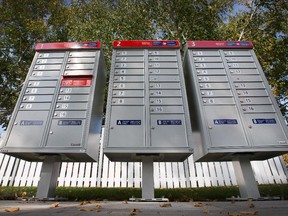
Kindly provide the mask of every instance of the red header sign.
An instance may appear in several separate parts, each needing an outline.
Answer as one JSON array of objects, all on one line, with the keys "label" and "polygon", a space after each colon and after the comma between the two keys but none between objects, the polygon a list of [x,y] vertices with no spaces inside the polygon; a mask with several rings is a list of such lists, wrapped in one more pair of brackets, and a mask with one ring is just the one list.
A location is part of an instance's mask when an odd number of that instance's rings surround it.
[{"label": "red header sign", "polygon": [[121,47],[130,48],[137,48],[141,47],[143,48],[148,47],[167,48],[180,48],[179,41],[175,40],[129,40],[125,41],[117,40],[113,42],[113,48],[123,48]]},{"label": "red header sign", "polygon": [[76,78],[72,77],[64,77],[61,82],[61,86],[79,87],[91,86],[92,84],[92,77],[86,77],[82,78],[74,77]]},{"label": "red header sign", "polygon": [[99,42],[58,42],[56,43],[39,43],[37,44],[35,49],[38,50],[46,50],[63,49],[100,49],[101,45],[101,43]]},{"label": "red header sign", "polygon": [[248,41],[189,41],[187,42],[188,48],[237,48],[241,49],[246,48],[253,48],[253,46],[252,42]]}]

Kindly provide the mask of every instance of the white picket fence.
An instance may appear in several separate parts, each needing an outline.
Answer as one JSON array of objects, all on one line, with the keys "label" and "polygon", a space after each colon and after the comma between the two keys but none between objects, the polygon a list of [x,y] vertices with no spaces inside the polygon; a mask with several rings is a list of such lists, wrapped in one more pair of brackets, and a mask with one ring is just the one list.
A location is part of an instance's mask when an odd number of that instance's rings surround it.
[{"label": "white picket fence", "polygon": [[[141,163],[137,162],[110,162],[103,152],[101,147],[98,163],[63,162],[58,179],[58,186],[87,187],[141,187]],[[154,182],[155,188],[176,188],[197,187],[226,186],[237,185],[236,179],[233,167],[232,162],[210,162],[194,163],[192,155],[188,159],[183,162],[154,162]],[[0,186],[37,186],[40,176],[42,162],[29,162],[2,154],[0,154]],[[288,172],[282,157],[277,157],[264,161],[251,161],[254,172],[258,184],[283,184],[288,183]]]}]

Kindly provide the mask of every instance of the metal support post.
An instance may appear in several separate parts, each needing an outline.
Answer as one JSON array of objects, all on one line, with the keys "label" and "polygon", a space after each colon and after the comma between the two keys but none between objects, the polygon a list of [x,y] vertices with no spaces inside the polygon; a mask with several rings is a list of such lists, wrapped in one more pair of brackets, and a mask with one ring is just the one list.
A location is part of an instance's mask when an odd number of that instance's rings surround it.
[{"label": "metal support post", "polygon": [[260,198],[260,194],[258,188],[255,178],[250,161],[247,157],[243,157],[239,156],[233,160],[233,165],[237,181],[239,188],[241,198],[251,198],[256,199]]},{"label": "metal support post", "polygon": [[153,158],[151,157],[143,157],[142,164],[142,199],[154,199],[154,181],[153,164]]},{"label": "metal support post", "polygon": [[47,156],[43,162],[41,171],[40,180],[38,184],[37,192],[35,197],[41,199],[46,198],[54,198],[57,184],[57,181],[60,169],[61,164],[59,156]]}]

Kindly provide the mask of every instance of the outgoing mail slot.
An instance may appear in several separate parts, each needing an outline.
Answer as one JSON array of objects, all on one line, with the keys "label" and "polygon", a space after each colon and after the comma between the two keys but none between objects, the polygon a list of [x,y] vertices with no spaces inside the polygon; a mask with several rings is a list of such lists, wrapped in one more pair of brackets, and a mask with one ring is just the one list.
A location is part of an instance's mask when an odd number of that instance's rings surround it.
[{"label": "outgoing mail slot", "polygon": [[133,50],[123,50],[119,49],[118,51],[117,49],[116,56],[142,56],[144,55],[144,51],[142,50],[135,50],[137,49]]},{"label": "outgoing mail slot", "polygon": [[55,88],[27,88],[25,92],[26,95],[33,94],[54,94],[55,92]]},{"label": "outgoing mail slot", "polygon": [[51,106],[51,103],[22,103],[20,106],[20,110],[49,110]]},{"label": "outgoing mail slot", "polygon": [[91,57],[92,58],[68,58],[68,63],[79,63],[77,64],[82,63],[93,63],[95,62],[95,58]]},{"label": "outgoing mail slot", "polygon": [[57,103],[56,106],[56,110],[86,110],[87,108],[87,103]]},{"label": "outgoing mail slot", "polygon": [[232,91],[230,90],[201,90],[201,96],[204,97],[218,97],[221,96],[219,97],[223,96],[221,97],[229,96],[233,96],[232,93]]},{"label": "outgoing mail slot", "polygon": [[34,70],[40,71],[39,70],[41,71],[42,70],[49,70],[47,71],[56,70],[60,70],[62,65],[60,64],[56,65],[36,65],[34,68]]},{"label": "outgoing mail slot", "polygon": [[241,74],[246,75],[255,74],[259,74],[259,71],[256,69],[230,69],[230,73],[234,75],[239,75]]},{"label": "outgoing mail slot", "polygon": [[258,105],[263,104],[263,105],[266,104],[272,104],[272,103],[269,97],[240,97],[239,101],[240,101],[241,104],[260,104]]},{"label": "outgoing mail slot", "polygon": [[226,57],[226,61],[229,62],[254,62],[253,58],[250,56],[248,57]]},{"label": "outgoing mail slot", "polygon": [[233,75],[232,78],[234,82],[239,82],[237,81],[242,82],[242,81],[249,82],[257,82],[262,81],[261,77],[258,75],[259,76],[255,75],[244,76],[242,75]]},{"label": "outgoing mail slot", "polygon": [[80,95],[76,95],[76,94],[74,95],[60,95],[58,96],[58,100],[59,102],[63,101],[78,102],[85,101],[85,102],[89,100],[89,95],[83,95],[85,94]]},{"label": "outgoing mail slot", "polygon": [[176,50],[149,50],[148,52],[149,56],[168,55],[168,56],[175,55],[176,55]]},{"label": "outgoing mail slot", "polygon": [[175,56],[149,56],[148,58],[149,62],[159,62],[157,61],[164,62],[175,62],[177,61],[177,57]]},{"label": "outgoing mail slot", "polygon": [[252,105],[248,106],[242,106],[242,109],[244,113],[268,113],[270,112],[274,113],[275,111],[275,110],[272,105]]},{"label": "outgoing mail slot", "polygon": [[226,75],[226,71],[223,69],[197,69],[196,71],[198,75]]},{"label": "outgoing mail slot", "polygon": [[149,85],[150,89],[180,89],[180,84],[179,82],[177,83],[150,83]]},{"label": "outgoing mail slot", "polygon": [[178,69],[164,69],[160,68],[162,69],[149,69],[149,74],[169,75],[174,74],[179,74],[179,73]]},{"label": "outgoing mail slot", "polygon": [[28,86],[31,87],[55,87],[58,81],[54,80],[50,81],[51,80],[47,81],[41,81],[43,80],[39,81],[38,80],[36,81],[29,81]]},{"label": "outgoing mail slot", "polygon": [[263,82],[257,82],[249,83],[245,82],[247,83],[235,83],[236,90],[237,89],[265,89]]},{"label": "outgoing mail slot", "polygon": [[124,76],[114,76],[114,82],[144,82],[144,76],[128,76],[122,75]]},{"label": "outgoing mail slot", "polygon": [[65,54],[64,52],[46,52],[48,53],[42,52],[44,53],[39,53],[37,57],[38,58],[63,58]]},{"label": "outgoing mail slot", "polygon": [[42,59],[37,59],[36,63],[37,65],[40,64],[62,64],[63,60],[63,58],[54,58],[56,59],[52,58],[50,59],[46,59],[40,58]]},{"label": "outgoing mail slot", "polygon": [[175,98],[175,97],[173,98],[151,98],[150,101],[150,105],[182,105],[183,103],[183,101],[181,97]]},{"label": "outgoing mail slot", "polygon": [[198,62],[196,63],[201,62],[222,62],[222,60],[220,56],[218,57],[208,57],[204,56],[206,57],[194,57],[194,62]]},{"label": "outgoing mail slot", "polygon": [[86,51],[82,52],[84,51],[76,52],[78,51],[74,52],[72,52],[74,51],[70,52],[69,57],[81,57],[79,58],[86,57],[94,57],[96,56],[96,52],[94,51]]},{"label": "outgoing mail slot", "polygon": [[36,78],[45,77],[51,77],[55,78],[53,77],[57,78],[56,77],[58,78],[60,74],[60,71],[33,71],[32,74],[33,77],[38,77]]},{"label": "outgoing mail slot", "polygon": [[229,83],[201,83],[199,84],[200,88],[201,89],[230,89],[230,87]]},{"label": "outgoing mail slot", "polygon": [[144,89],[144,83],[114,83],[113,88],[116,89]]},{"label": "outgoing mail slot", "polygon": [[150,97],[156,97],[160,96],[167,97],[182,96],[181,91],[182,90],[150,90]]},{"label": "outgoing mail slot", "polygon": [[218,50],[200,50],[198,51],[193,51],[193,55],[196,56],[220,56],[220,54]]},{"label": "outgoing mail slot", "polygon": [[112,105],[144,105],[144,98],[113,98],[112,101]]},{"label": "outgoing mail slot", "polygon": [[61,86],[63,87],[68,86],[72,87],[76,86],[74,87],[85,86],[91,86],[92,84],[92,77],[86,77],[80,78],[74,77],[70,78],[72,77],[64,77],[61,82]]},{"label": "outgoing mail slot", "polygon": [[133,56],[119,56],[121,57],[116,57],[115,61],[118,62],[142,62],[144,61],[144,57],[142,56],[135,56],[137,57]]},{"label": "outgoing mail slot", "polygon": [[256,68],[256,67],[255,63],[228,63],[229,68]]},{"label": "outgoing mail slot", "polygon": [[157,113],[159,114],[164,113],[162,114],[171,113],[176,113],[174,114],[182,113],[180,114],[184,113],[184,111],[183,106],[161,106],[155,105],[157,106],[150,106],[150,113]]},{"label": "outgoing mail slot", "polygon": [[86,118],[86,111],[56,111],[55,110],[54,115],[53,117],[56,118],[71,118],[82,119]]},{"label": "outgoing mail slot", "polygon": [[113,97],[144,97],[144,90],[113,90],[113,94],[112,92]]},{"label": "outgoing mail slot", "polygon": [[140,68],[144,68],[144,63],[116,63],[115,66],[115,68],[135,68],[139,69]]},{"label": "outgoing mail slot", "polygon": [[25,95],[22,100],[24,102],[33,102],[31,103],[36,102],[51,102],[53,97],[53,95]]},{"label": "outgoing mail slot", "polygon": [[94,68],[94,64],[67,64],[66,67],[66,69],[73,70],[79,70],[92,69]]},{"label": "outgoing mail slot", "polygon": [[238,90],[237,92],[238,96],[241,96],[239,97],[244,96],[242,97],[251,96],[257,96],[255,97],[260,96],[258,97],[263,96],[268,96],[268,95],[265,89],[261,90]]},{"label": "outgoing mail slot", "polygon": [[224,52],[225,56],[251,56],[251,54],[249,50],[225,50]]},{"label": "outgoing mail slot", "polygon": [[228,82],[228,80],[227,76],[198,76],[198,81],[201,82]]},{"label": "outgoing mail slot", "polygon": [[60,90],[60,94],[89,94],[90,90],[90,87],[62,87]]},{"label": "outgoing mail slot", "polygon": [[93,70],[65,70],[64,75],[69,76],[81,76],[79,75],[86,76],[93,75],[94,71],[93,73]]},{"label": "outgoing mail slot", "polygon": [[144,73],[144,69],[115,69],[115,74],[118,75],[143,75]]},{"label": "outgoing mail slot", "polygon": [[203,98],[203,104],[206,105],[226,105],[235,104],[235,102],[233,98],[232,97],[230,98]]},{"label": "outgoing mail slot", "polygon": [[214,69],[220,68],[224,68],[224,67],[223,63],[195,63],[195,65],[196,69],[207,68],[216,68]]},{"label": "outgoing mail slot", "polygon": [[174,75],[168,76],[151,76],[150,74],[149,79],[151,82],[156,81],[165,81],[163,82],[167,81],[165,82],[175,81],[179,82],[180,81],[179,79],[179,75],[172,76]]},{"label": "outgoing mail slot", "polygon": [[168,63],[164,62],[159,62],[151,63],[151,61],[148,65],[148,68],[178,68],[178,64],[175,62],[176,63],[166,62]]}]

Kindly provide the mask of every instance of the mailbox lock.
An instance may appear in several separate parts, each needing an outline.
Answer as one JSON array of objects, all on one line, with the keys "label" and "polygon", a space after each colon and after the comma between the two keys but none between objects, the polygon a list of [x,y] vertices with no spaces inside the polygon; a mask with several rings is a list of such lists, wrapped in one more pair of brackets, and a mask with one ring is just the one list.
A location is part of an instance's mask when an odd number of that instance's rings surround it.
[{"label": "mailbox lock", "polygon": [[110,127],[110,129],[114,129],[114,127]]},{"label": "mailbox lock", "polygon": [[26,90],[26,93],[29,93],[29,90]]},{"label": "mailbox lock", "polygon": [[54,116],[57,116],[57,113],[55,113]]},{"label": "mailbox lock", "polygon": [[69,68],[69,65],[67,65],[66,68]]},{"label": "mailbox lock", "polygon": [[61,89],[60,92],[63,92],[63,89]]},{"label": "mailbox lock", "polygon": [[246,108],[243,108],[243,111],[246,111]]},{"label": "mailbox lock", "polygon": [[71,62],[71,59],[68,59],[68,62]]},{"label": "mailbox lock", "polygon": [[22,108],[24,108],[24,105],[19,106]]},{"label": "mailbox lock", "polygon": [[35,69],[39,68],[37,67],[36,65]]},{"label": "mailbox lock", "polygon": [[156,127],[152,127],[150,128],[154,130],[155,128]]},{"label": "mailbox lock", "polygon": [[19,122],[15,122],[14,125],[17,125],[18,123]]},{"label": "mailbox lock", "polygon": [[253,127],[250,125],[247,127],[251,129]]},{"label": "mailbox lock", "polygon": [[23,100],[27,100],[26,96],[25,98],[24,96]]},{"label": "mailbox lock", "polygon": [[57,105],[56,107],[59,108],[61,106]]},{"label": "mailbox lock", "polygon": [[212,126],[210,125],[207,127],[210,129],[212,129]]},{"label": "mailbox lock", "polygon": [[205,92],[201,92],[202,95],[205,95]]},{"label": "mailbox lock", "polygon": [[202,80],[202,78],[200,77],[197,79]]},{"label": "mailbox lock", "polygon": [[53,131],[50,131],[49,134],[53,134]]},{"label": "mailbox lock", "polygon": [[207,100],[203,100],[204,103],[207,103]]},{"label": "mailbox lock", "polygon": [[33,73],[31,74],[34,76],[37,74]]},{"label": "mailbox lock", "polygon": [[61,100],[61,97],[58,97],[58,100]]}]

